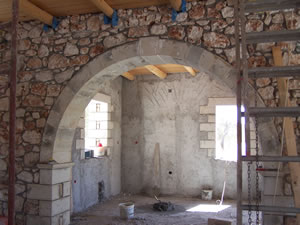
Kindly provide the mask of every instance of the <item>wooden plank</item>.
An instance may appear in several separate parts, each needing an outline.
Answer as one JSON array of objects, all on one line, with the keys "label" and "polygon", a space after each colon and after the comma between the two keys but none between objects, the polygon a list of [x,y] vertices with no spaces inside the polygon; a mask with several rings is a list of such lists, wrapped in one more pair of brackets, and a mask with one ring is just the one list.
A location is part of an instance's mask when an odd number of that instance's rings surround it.
[{"label": "wooden plank", "polygon": [[[31,3],[47,12],[52,15],[57,17],[62,16],[74,15],[90,13],[95,13],[99,11],[91,1],[81,0],[30,0]],[[106,0],[106,3],[112,8],[117,9],[121,9],[140,8],[152,6],[166,5],[169,4],[169,0],[142,0],[144,1],[138,0]],[[0,0],[0,22],[9,21],[11,18],[11,0]],[[28,15],[24,14],[24,12],[20,12],[20,20],[24,21],[25,20],[35,19]],[[193,0],[187,0],[189,2]]]},{"label": "wooden plank", "polygon": [[213,219],[209,218],[208,221],[208,225],[232,225],[232,222],[231,221],[227,221],[218,219]]},{"label": "wooden plank", "polygon": [[111,18],[112,18],[112,17],[114,10],[103,0],[91,0],[89,1],[93,2],[93,4],[107,16]]},{"label": "wooden plank", "polygon": [[121,75],[129,80],[135,80],[135,76],[133,75],[129,72],[126,72]]},{"label": "wooden plank", "polygon": [[167,74],[155,66],[153,65],[146,65],[145,68],[147,69],[155,75],[162,79],[166,78]]},{"label": "wooden plank", "polygon": [[[291,118],[284,118],[284,123],[285,125],[283,129],[284,131],[286,143],[287,153],[288,156],[296,156],[298,155],[297,151],[295,131],[294,130],[293,122]],[[288,163],[289,168],[291,176],[295,207],[300,208],[300,163]],[[287,84],[288,80],[285,78],[279,78],[277,79],[279,94],[279,103],[281,107],[290,106],[290,102],[288,96],[286,96],[288,92],[287,90],[288,86]],[[281,47],[273,47],[272,50],[275,66],[283,66],[283,63]],[[297,214],[297,225],[300,225],[300,214]]]},{"label": "wooden plank", "polygon": [[[184,65],[177,64],[157,64],[159,65],[154,65],[158,68],[164,72],[168,74],[171,73],[184,73],[188,72]],[[144,67],[136,67],[135,69],[128,71],[134,75],[149,75],[153,73],[151,72]],[[198,71],[192,68],[194,72],[195,73],[199,72]]]},{"label": "wooden plank", "polygon": [[51,25],[52,25],[53,17],[52,15],[36,6],[27,0],[21,0],[20,3],[20,10],[22,11],[31,17],[41,21],[46,24]]},{"label": "wooden plank", "polygon": [[189,72],[192,76],[195,76],[196,74],[195,70],[191,67],[185,66],[184,67],[188,73]]},{"label": "wooden plank", "polygon": [[176,11],[180,11],[182,3],[182,0],[169,0],[169,1],[172,6]]}]

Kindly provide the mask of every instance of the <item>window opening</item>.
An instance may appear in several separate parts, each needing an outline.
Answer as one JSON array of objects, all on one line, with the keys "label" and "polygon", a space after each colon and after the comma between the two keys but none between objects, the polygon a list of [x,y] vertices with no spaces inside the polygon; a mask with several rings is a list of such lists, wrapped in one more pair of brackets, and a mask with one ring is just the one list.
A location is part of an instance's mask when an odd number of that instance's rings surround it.
[{"label": "window opening", "polygon": [[[216,159],[224,160],[229,161],[237,161],[237,105],[217,105],[216,108],[216,140]],[[245,133],[244,135],[245,120],[246,119],[242,118],[242,155],[245,155]],[[244,109],[242,106],[242,112]]]}]

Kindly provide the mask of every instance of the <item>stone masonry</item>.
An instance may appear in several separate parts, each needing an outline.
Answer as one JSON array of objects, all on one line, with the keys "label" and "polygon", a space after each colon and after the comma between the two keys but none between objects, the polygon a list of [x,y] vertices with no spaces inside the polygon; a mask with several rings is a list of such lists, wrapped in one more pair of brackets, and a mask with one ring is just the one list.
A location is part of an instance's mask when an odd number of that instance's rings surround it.
[{"label": "stone masonry", "polygon": [[[47,167],[39,165],[42,137],[48,116],[54,104],[72,77],[94,58],[99,55],[114,47],[138,40],[142,37],[155,36],[161,39],[169,39],[200,46],[231,64],[235,65],[234,56],[234,25],[232,1],[212,0],[187,2],[187,12],[179,14],[175,23],[171,19],[171,8],[168,6],[152,7],[137,9],[118,10],[119,20],[119,26],[104,25],[103,14],[90,14],[60,18],[60,24],[57,30],[42,31],[43,24],[38,21],[21,22],[18,27],[19,44],[17,98],[17,152],[16,166],[17,174],[16,197],[17,225],[22,225],[26,223],[26,215],[51,215],[58,223],[68,224],[66,209],[59,209],[61,214],[56,218],[56,212],[48,212],[41,210],[50,207],[44,202],[29,198],[31,190],[47,181],[43,181],[43,175],[51,172],[53,188],[57,186],[57,192],[45,195],[49,199],[53,200],[59,197],[59,201],[68,201],[69,196],[68,187],[71,176],[68,172],[72,165],[67,163],[58,168],[54,166]],[[0,215],[7,215],[8,149],[8,122],[9,78],[8,73],[0,74]],[[294,11],[261,13],[247,15],[247,32],[269,30],[300,29],[300,10]],[[271,47],[274,43],[269,44],[254,44],[248,46],[248,63],[250,67],[267,66],[273,65]],[[276,106],[278,102],[278,91],[276,79],[257,79],[258,92],[267,106]],[[5,67],[9,64],[10,56],[10,34],[8,30],[0,30],[0,66]],[[287,46],[284,55],[285,62],[291,65],[299,64],[300,58],[299,49],[295,42],[280,44]],[[300,106],[300,81],[292,78],[289,82],[290,92],[290,98],[293,106]],[[300,118],[293,120],[299,146],[300,126]],[[275,123],[278,132],[280,135],[282,121],[276,118]],[[56,181],[56,172],[65,171],[64,177]],[[59,202],[53,201],[47,204],[60,204]],[[34,222],[27,221],[27,225]]]}]

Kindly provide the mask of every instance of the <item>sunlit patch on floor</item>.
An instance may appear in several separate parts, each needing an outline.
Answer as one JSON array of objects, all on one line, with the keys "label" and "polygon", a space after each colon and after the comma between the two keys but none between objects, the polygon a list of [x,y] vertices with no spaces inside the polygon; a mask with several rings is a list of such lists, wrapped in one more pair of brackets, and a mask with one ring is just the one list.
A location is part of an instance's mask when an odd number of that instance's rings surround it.
[{"label": "sunlit patch on floor", "polygon": [[232,205],[214,205],[204,204],[200,204],[196,206],[185,211],[192,212],[211,212],[215,213],[220,212],[230,207]]}]

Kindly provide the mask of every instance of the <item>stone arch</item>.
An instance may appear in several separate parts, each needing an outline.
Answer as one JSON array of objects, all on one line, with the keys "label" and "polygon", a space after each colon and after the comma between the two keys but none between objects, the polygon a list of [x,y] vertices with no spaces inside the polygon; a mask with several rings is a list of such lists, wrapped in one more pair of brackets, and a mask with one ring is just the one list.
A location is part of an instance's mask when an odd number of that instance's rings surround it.
[{"label": "stone arch", "polygon": [[[40,160],[41,163],[47,163],[50,159],[54,159],[57,163],[64,163],[71,162],[71,152],[70,152],[72,140],[78,119],[83,111],[87,104],[96,93],[100,83],[117,78],[121,74],[136,67],[151,64],[166,64],[170,63],[187,65],[208,74],[214,79],[220,80],[235,92],[236,84],[236,77],[234,68],[229,64],[219,57],[202,48],[174,40],[160,39],[156,37],[147,37],[111,49],[100,55],[81,69],[68,83],[56,101],[49,115],[43,136]],[[261,120],[262,125],[260,131],[261,142],[263,149],[276,149],[277,144],[276,131],[270,120]],[[253,90],[251,94],[253,100]],[[263,104],[260,99],[260,104]]]}]

